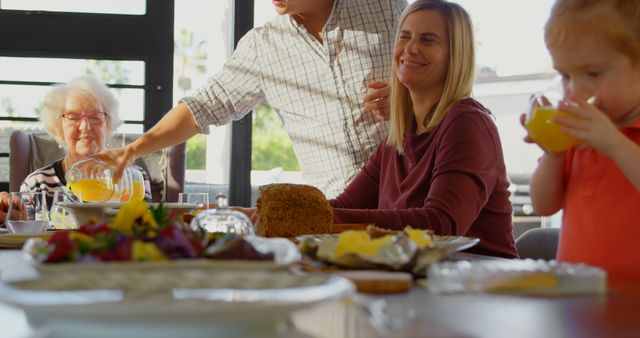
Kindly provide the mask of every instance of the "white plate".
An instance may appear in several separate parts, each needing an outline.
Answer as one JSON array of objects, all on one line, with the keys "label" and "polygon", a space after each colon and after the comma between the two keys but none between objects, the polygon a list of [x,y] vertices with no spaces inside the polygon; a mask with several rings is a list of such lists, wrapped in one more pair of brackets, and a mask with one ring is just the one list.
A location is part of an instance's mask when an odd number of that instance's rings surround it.
[{"label": "white plate", "polygon": [[[84,203],[62,202],[58,205],[70,209],[79,225],[85,224],[92,218],[96,218],[97,222],[107,221],[115,215],[117,208],[121,207],[124,203],[111,202],[101,203]],[[203,206],[202,204],[184,203],[162,203],[165,207],[179,215],[190,212]],[[157,207],[160,203],[148,203],[149,206]]]},{"label": "white plate", "polygon": [[131,272],[164,269],[168,270],[193,269],[197,268],[227,270],[240,270],[244,269],[257,271],[258,270],[272,270],[287,269],[294,264],[278,264],[272,261],[244,260],[218,259],[220,260],[206,259],[181,259],[183,260],[142,262],[118,262],[80,263],[49,263],[51,264],[37,263],[33,264],[34,268],[41,273],[59,273],[63,274],[74,273],[80,274],[89,271],[93,272],[108,271],[118,271]]},{"label": "white plate", "polygon": [[[211,259],[207,258],[195,259],[184,259],[164,261],[140,262],[105,262],[83,263],[41,263],[39,259],[40,253],[47,250],[47,242],[41,238],[31,238],[25,235],[22,248],[24,259],[41,273],[82,273],[86,271],[108,271],[119,270],[132,271],[166,269],[203,268],[226,269],[250,269],[254,270],[285,269],[301,261],[301,254],[294,243],[284,238],[267,238],[256,236],[245,236],[244,239],[256,250],[261,253],[274,255],[272,260]],[[0,235],[1,239],[9,235]]]},{"label": "white plate", "polygon": [[[56,336],[73,337],[120,336],[177,337],[196,337],[228,335],[233,336],[250,336],[249,332],[257,328],[272,327],[275,321],[286,319],[291,312],[326,301],[339,299],[353,293],[355,289],[351,282],[339,276],[314,274],[294,275],[282,270],[230,270],[215,268],[198,267],[181,269],[168,269],[162,268],[139,271],[123,270],[96,271],[88,270],[80,274],[43,274],[36,279],[0,284],[0,300],[24,310],[33,326],[44,325],[52,328]],[[270,333],[253,331],[253,335],[265,335]]]},{"label": "white plate", "polygon": [[45,233],[27,234],[20,234],[4,233],[0,234],[0,249],[18,249],[22,248],[27,241],[32,238],[39,238],[45,241],[52,235],[52,232],[43,232]]},{"label": "white plate", "polygon": [[[443,249],[448,253],[452,253],[465,250],[470,248],[474,246],[480,242],[479,238],[460,236],[454,236],[434,235],[433,247],[439,249]],[[316,234],[314,235],[302,235],[298,237],[298,241],[308,238],[312,238],[317,241],[320,241],[324,239],[330,239],[336,241],[339,239],[339,234]]]}]

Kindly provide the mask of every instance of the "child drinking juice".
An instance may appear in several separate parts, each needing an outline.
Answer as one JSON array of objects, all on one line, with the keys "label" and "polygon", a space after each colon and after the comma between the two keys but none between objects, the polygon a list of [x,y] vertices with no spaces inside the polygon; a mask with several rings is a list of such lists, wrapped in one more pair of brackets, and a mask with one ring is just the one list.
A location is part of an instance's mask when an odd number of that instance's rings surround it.
[{"label": "child drinking juice", "polygon": [[543,154],[531,180],[531,195],[534,208],[540,215],[550,215],[563,208],[563,221],[557,257],[560,261],[585,263],[604,268],[611,277],[640,282],[640,221],[636,212],[640,210],[640,0],[556,0],[545,28],[545,41],[555,68],[563,78],[564,100],[559,109],[575,115],[577,119],[562,117],[555,118],[564,132],[582,141],[581,145],[564,152]]}]

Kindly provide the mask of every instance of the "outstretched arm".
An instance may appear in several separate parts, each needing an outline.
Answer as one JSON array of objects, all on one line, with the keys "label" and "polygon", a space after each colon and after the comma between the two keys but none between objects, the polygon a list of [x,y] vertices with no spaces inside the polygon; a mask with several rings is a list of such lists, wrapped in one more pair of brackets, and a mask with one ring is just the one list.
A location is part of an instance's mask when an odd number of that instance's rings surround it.
[{"label": "outstretched arm", "polygon": [[127,146],[100,153],[95,156],[116,166],[116,180],[119,180],[126,166],[131,165],[136,158],[172,145],[179,144],[187,140],[198,132],[198,129],[194,118],[186,104],[181,102],[167,113],[158,123],[140,137]]}]

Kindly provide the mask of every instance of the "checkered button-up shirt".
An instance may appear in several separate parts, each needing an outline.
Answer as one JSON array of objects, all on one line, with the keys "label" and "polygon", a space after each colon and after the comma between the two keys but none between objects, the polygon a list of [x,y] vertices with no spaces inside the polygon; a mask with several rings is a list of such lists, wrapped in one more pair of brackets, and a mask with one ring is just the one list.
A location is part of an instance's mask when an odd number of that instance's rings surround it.
[{"label": "checkered button-up shirt", "polygon": [[243,117],[264,99],[277,110],[291,139],[305,179],[322,190],[330,198],[336,196],[359,171],[377,146],[387,136],[387,123],[376,122],[371,112],[364,110],[363,97],[367,92],[367,84],[374,81],[387,81],[390,72],[394,35],[398,19],[406,4],[406,0],[336,0],[331,14],[322,32],[323,44],[288,15],[279,16],[262,27],[253,29],[242,38],[236,50],[221,72],[209,79],[207,85],[194,96],[183,99],[192,112],[202,133],[207,133],[209,124],[222,125]]}]

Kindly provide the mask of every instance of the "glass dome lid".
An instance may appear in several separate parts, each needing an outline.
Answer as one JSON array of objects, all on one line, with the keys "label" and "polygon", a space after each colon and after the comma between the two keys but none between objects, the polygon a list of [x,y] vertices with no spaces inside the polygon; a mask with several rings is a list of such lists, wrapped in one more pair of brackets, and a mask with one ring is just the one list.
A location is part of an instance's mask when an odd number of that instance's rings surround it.
[{"label": "glass dome lid", "polygon": [[193,219],[189,225],[195,230],[201,229],[210,233],[229,233],[245,235],[255,235],[255,228],[250,218],[241,212],[235,211],[229,208],[226,195],[222,194],[217,194],[216,199],[217,208],[213,209],[209,209],[199,212]]}]

